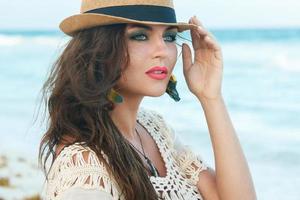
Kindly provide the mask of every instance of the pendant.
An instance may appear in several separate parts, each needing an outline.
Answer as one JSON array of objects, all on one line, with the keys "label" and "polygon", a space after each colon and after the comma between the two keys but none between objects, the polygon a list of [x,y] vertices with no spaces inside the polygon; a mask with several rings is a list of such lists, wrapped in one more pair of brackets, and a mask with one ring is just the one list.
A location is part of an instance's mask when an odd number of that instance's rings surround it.
[{"label": "pendant", "polygon": [[158,177],[159,176],[159,172],[158,171],[151,161],[152,160],[149,160],[146,156],[145,158],[150,168],[151,174],[153,176]]}]

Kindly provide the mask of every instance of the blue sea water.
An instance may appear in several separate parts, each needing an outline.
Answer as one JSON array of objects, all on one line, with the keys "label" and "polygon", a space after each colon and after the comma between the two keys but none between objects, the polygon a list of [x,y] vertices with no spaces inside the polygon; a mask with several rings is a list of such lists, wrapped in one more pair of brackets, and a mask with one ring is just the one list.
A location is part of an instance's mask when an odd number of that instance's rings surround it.
[{"label": "blue sea water", "polygon": [[[300,29],[290,29],[237,29],[211,30],[221,45],[224,58],[223,95],[229,112],[250,168],[257,193],[258,199],[263,200],[300,200],[300,64]],[[56,31],[0,31],[0,153],[13,154],[22,154],[35,159],[41,134],[46,130],[45,124],[34,123],[40,98],[39,93],[48,71],[69,38]],[[182,62],[179,58],[174,73],[178,80],[178,90],[182,100],[177,103],[172,101],[166,94],[158,98],[146,97],[141,105],[154,109],[162,113],[165,118],[173,127],[183,142],[191,146],[194,151],[202,156],[208,164],[214,167],[213,150],[203,111],[199,102],[189,91],[185,83],[182,71]],[[231,170],[236,170],[234,165]]]}]

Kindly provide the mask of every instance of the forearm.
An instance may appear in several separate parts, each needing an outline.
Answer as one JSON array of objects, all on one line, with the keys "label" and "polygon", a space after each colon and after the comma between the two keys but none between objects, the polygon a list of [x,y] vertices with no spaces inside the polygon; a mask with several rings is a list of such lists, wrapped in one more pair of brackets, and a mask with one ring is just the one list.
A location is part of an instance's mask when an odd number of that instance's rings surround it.
[{"label": "forearm", "polygon": [[256,196],[254,187],[249,168],[245,157],[231,121],[224,102],[222,98],[217,100],[201,101],[200,102],[204,111],[209,130],[210,136],[212,143],[214,153],[215,161],[216,179],[218,191],[221,200],[252,200],[256,199]]}]

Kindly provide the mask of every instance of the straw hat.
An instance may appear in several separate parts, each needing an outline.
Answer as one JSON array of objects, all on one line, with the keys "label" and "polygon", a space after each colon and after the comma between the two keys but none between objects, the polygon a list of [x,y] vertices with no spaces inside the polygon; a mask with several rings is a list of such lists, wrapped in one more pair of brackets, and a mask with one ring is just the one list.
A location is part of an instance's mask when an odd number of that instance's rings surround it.
[{"label": "straw hat", "polygon": [[63,20],[60,24],[60,29],[66,34],[71,36],[78,31],[81,30],[98,26],[113,24],[126,23],[132,23],[164,25],[177,26],[179,32],[189,29],[196,25],[186,23],[182,22],[177,22],[173,2],[172,0],[82,0],[81,9],[80,14],[73,15]]}]

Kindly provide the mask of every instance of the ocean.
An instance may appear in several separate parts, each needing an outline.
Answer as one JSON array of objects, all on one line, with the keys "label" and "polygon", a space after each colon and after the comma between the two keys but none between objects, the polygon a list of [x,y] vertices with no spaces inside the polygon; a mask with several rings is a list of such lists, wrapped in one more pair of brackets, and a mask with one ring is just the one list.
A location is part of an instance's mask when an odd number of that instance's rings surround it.
[{"label": "ocean", "polygon": [[[224,71],[222,91],[225,102],[249,165],[257,194],[259,200],[300,200],[300,60],[300,28],[288,29],[226,29],[210,30],[216,37],[222,48],[224,60]],[[46,129],[45,122],[41,123],[40,117],[35,121],[37,115],[41,87],[47,76],[50,67],[62,50],[69,38],[56,31],[14,31],[0,31],[0,155],[2,159],[2,166],[0,157],[0,178],[9,177],[12,187],[0,186],[0,199],[21,199],[21,197],[32,195],[41,191],[43,180],[42,174],[36,171],[38,145],[42,134]],[[208,165],[214,167],[214,160],[212,146],[203,111],[199,102],[189,91],[185,83],[182,71],[182,61],[179,59],[174,70],[178,83],[178,91],[181,98],[181,102],[175,102],[166,94],[158,98],[146,97],[141,105],[159,111],[172,126],[185,144],[190,145],[194,152],[201,155]],[[189,38],[188,31],[185,36]],[[231,170],[236,170],[234,165]]]}]

